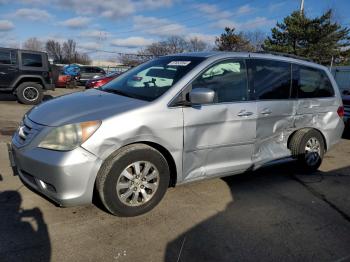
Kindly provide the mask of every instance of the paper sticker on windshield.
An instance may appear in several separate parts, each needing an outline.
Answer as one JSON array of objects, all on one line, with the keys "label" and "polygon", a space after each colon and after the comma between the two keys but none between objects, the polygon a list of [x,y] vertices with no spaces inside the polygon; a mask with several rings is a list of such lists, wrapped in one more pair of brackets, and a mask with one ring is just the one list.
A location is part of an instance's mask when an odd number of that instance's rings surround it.
[{"label": "paper sticker on windshield", "polygon": [[168,66],[186,66],[190,64],[192,62],[190,61],[173,61],[169,63]]}]

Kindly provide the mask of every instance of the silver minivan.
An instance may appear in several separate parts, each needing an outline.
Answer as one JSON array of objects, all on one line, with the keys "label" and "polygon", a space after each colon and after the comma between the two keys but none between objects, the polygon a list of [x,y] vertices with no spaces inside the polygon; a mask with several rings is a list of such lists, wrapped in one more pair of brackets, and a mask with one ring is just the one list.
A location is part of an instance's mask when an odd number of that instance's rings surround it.
[{"label": "silver minivan", "polygon": [[319,167],[326,151],[340,140],[344,127],[342,118],[344,111],[338,88],[328,69],[320,65],[291,57],[254,53],[230,53],[210,52],[182,54],[160,57],[136,67],[100,88],[63,96],[43,103],[28,112],[13,137],[10,155],[14,167],[23,183],[62,206],[70,206],[91,203],[95,189],[106,208],[114,215],[133,216],[147,212],[157,205],[169,187],[193,181],[236,174],[285,160],[293,159],[306,171],[314,171]]}]

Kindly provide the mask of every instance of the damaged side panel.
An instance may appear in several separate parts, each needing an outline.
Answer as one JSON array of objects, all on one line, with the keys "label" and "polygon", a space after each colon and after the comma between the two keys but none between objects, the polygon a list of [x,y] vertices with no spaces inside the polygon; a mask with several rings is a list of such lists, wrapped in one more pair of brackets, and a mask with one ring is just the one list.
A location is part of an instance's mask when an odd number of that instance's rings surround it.
[{"label": "damaged side panel", "polygon": [[224,103],[184,108],[184,161],[183,165],[185,177],[185,180],[196,180],[203,177],[210,177],[229,173],[233,173],[244,170],[250,167],[252,163],[251,157],[256,135],[256,102],[240,102],[236,103]]}]

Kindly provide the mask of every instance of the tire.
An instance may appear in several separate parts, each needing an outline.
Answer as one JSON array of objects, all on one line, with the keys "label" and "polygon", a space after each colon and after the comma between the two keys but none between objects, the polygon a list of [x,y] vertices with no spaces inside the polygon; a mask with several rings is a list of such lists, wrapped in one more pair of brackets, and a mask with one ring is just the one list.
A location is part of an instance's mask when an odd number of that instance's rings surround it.
[{"label": "tire", "polygon": [[[139,215],[147,212],[154,208],[160,201],[163,197],[169,185],[170,174],[169,167],[166,160],[162,154],[152,147],[142,144],[134,144],[125,147],[119,150],[108,158],[102,166],[96,180],[96,188],[99,194],[101,201],[108,211],[114,215],[131,217]],[[154,179],[148,180],[153,177]]]},{"label": "tire", "polygon": [[24,82],[17,87],[16,92],[17,97],[18,101],[24,104],[30,105],[34,105],[38,104],[42,101],[43,97],[43,89],[41,85],[37,83],[33,82]]},{"label": "tire", "polygon": [[290,141],[289,147],[292,153],[292,156],[297,159],[299,164],[298,167],[307,172],[313,172],[318,169],[322,162],[325,151],[325,143],[323,137],[320,132],[314,129],[301,129],[294,134]]}]

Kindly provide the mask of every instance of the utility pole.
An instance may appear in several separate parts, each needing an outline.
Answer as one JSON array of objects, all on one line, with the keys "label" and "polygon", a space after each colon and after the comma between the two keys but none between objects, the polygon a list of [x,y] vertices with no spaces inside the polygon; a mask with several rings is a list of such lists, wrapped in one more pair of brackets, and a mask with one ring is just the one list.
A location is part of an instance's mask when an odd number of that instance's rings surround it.
[{"label": "utility pole", "polygon": [[300,9],[300,14],[303,14],[304,10],[304,0],[301,0]]}]

